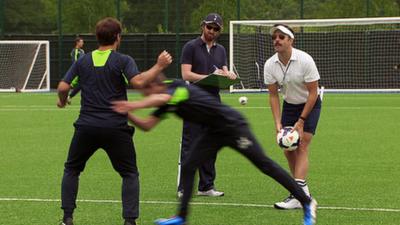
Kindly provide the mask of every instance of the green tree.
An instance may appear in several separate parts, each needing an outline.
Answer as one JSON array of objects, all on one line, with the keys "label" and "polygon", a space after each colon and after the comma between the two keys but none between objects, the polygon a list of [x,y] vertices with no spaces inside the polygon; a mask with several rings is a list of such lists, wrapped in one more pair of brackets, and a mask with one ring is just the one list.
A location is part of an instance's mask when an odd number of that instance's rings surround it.
[{"label": "green tree", "polygon": [[[62,18],[63,32],[76,34],[77,33],[94,33],[94,29],[96,22],[102,18],[107,17],[117,17],[117,5],[115,0],[102,1],[84,0],[62,0]],[[120,0],[121,14],[125,13],[128,9],[128,3],[124,0]]]},{"label": "green tree", "polygon": [[4,23],[5,33],[32,34],[52,33],[56,28],[57,26],[55,18],[56,15],[54,11],[55,7],[48,7],[52,5],[48,4],[51,0],[40,0],[36,1],[26,0],[5,0],[4,3]]}]

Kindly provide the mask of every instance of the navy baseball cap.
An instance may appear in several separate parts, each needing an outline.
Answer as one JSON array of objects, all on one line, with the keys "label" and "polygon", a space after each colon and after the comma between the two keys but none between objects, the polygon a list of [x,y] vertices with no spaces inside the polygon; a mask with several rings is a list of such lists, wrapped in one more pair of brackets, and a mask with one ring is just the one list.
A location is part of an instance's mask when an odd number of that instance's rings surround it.
[{"label": "navy baseball cap", "polygon": [[215,13],[211,13],[207,15],[203,21],[203,23],[208,24],[215,24],[219,26],[221,28],[223,26],[223,22],[222,18],[219,14]]}]

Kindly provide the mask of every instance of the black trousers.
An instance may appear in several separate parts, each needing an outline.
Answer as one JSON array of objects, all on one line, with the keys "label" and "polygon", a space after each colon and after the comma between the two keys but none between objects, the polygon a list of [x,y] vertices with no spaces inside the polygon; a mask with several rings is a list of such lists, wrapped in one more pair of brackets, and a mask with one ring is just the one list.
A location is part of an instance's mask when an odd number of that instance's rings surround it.
[{"label": "black trousers", "polygon": [[[195,139],[200,136],[207,132],[206,130],[207,128],[199,124],[194,123],[184,120],[183,122],[182,137],[181,141],[180,162],[181,166],[186,162],[189,156],[191,148]],[[198,190],[201,191],[207,191],[214,188],[214,181],[216,177],[216,171],[215,167],[216,159],[216,154],[209,158],[202,163],[198,168],[199,173],[199,177]],[[221,103],[221,98],[219,94],[219,91],[215,91],[215,89],[208,90],[206,85],[206,87],[202,87],[212,95],[215,96]],[[180,178],[178,186],[178,191],[184,190],[182,183],[182,168],[180,174]]]},{"label": "black trousers", "polygon": [[[189,156],[191,147],[193,144],[193,140],[202,135],[206,132],[206,128],[200,124],[192,123],[188,121],[184,121],[183,124],[182,135],[181,150],[180,161],[181,165],[185,163]],[[199,177],[198,190],[201,191],[207,191],[214,188],[214,181],[216,177],[215,162],[216,164],[216,155],[211,157],[205,161],[200,165],[198,169],[199,173]],[[178,186],[178,191],[185,190],[182,186],[182,170],[181,168],[180,180]]]},{"label": "black trousers", "polygon": [[91,156],[100,148],[105,150],[111,162],[113,167],[119,174],[122,178],[122,203],[123,211],[122,216],[125,218],[134,219],[138,217],[139,213],[139,186],[138,171],[136,163],[136,157],[135,150],[132,138],[134,131],[134,127],[118,128],[104,128],[85,126],[77,126],[76,124],[74,135],[71,142],[67,160],[65,163],[61,192],[62,202],[62,207],[64,214],[71,215],[76,207],[76,201],[78,190],[80,173],[84,170],[86,163]]},{"label": "black trousers", "polygon": [[188,213],[188,205],[192,195],[193,185],[196,169],[200,167],[204,162],[215,157],[217,153],[222,147],[227,146],[236,150],[248,159],[263,173],[274,179],[290,192],[303,204],[309,203],[310,199],[287,172],[267,156],[247,126],[243,126],[237,128],[216,132],[209,130],[205,132],[194,140],[189,151],[189,155],[186,161],[182,165],[182,185],[184,190],[179,209],[177,214],[185,218]]}]

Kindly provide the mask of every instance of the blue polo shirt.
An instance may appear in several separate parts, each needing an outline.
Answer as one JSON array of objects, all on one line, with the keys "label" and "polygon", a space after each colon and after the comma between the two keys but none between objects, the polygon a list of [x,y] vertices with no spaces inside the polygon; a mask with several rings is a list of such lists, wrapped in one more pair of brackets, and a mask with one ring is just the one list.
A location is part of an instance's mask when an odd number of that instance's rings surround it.
[{"label": "blue polo shirt", "polygon": [[81,87],[81,105],[80,114],[75,124],[78,125],[85,125],[89,126],[115,128],[127,126],[127,116],[114,112],[111,108],[111,102],[118,100],[127,100],[127,96],[126,89],[129,82],[133,77],[140,73],[134,60],[129,56],[110,50],[102,51],[96,50],[79,58],[70,68],[62,80],[70,85],[74,78],[78,77],[79,83]]},{"label": "blue polo shirt", "polygon": [[151,114],[161,119],[165,113],[174,113],[181,118],[194,123],[201,124],[206,127],[210,127],[214,131],[227,131],[232,132],[237,128],[242,128],[242,126],[247,125],[245,118],[237,111],[230,107],[220,102],[218,98],[195,85],[187,85],[183,80],[176,80],[169,84],[168,83],[167,94],[172,96],[169,102],[155,110],[155,111]]},{"label": "blue polo shirt", "polygon": [[[208,53],[206,43],[199,37],[186,43],[183,48],[181,56],[181,64],[192,64],[192,72],[200,74],[205,74],[207,75],[215,71],[217,66],[218,69],[222,69],[223,66],[227,66],[227,56],[225,48],[221,44],[215,43],[212,47]],[[215,87],[205,86],[198,85],[210,93],[215,95],[219,95],[219,88]]]}]

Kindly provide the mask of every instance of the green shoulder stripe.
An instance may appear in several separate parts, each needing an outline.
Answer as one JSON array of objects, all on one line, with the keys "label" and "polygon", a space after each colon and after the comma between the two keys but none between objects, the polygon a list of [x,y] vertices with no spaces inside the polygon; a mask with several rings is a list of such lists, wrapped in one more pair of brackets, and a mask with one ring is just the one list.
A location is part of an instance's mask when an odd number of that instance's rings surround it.
[{"label": "green shoulder stripe", "polygon": [[175,91],[172,97],[169,101],[168,104],[173,105],[177,105],[177,104],[186,100],[189,98],[189,91],[184,87],[178,87]]},{"label": "green shoulder stripe", "polygon": [[72,88],[74,88],[78,85],[79,81],[79,76],[75,76],[75,77],[72,81],[70,85],[71,85]]},{"label": "green shoulder stripe", "polygon": [[96,50],[92,52],[92,59],[95,67],[103,67],[107,61],[108,58],[112,51],[111,49],[103,51],[97,50]]}]

